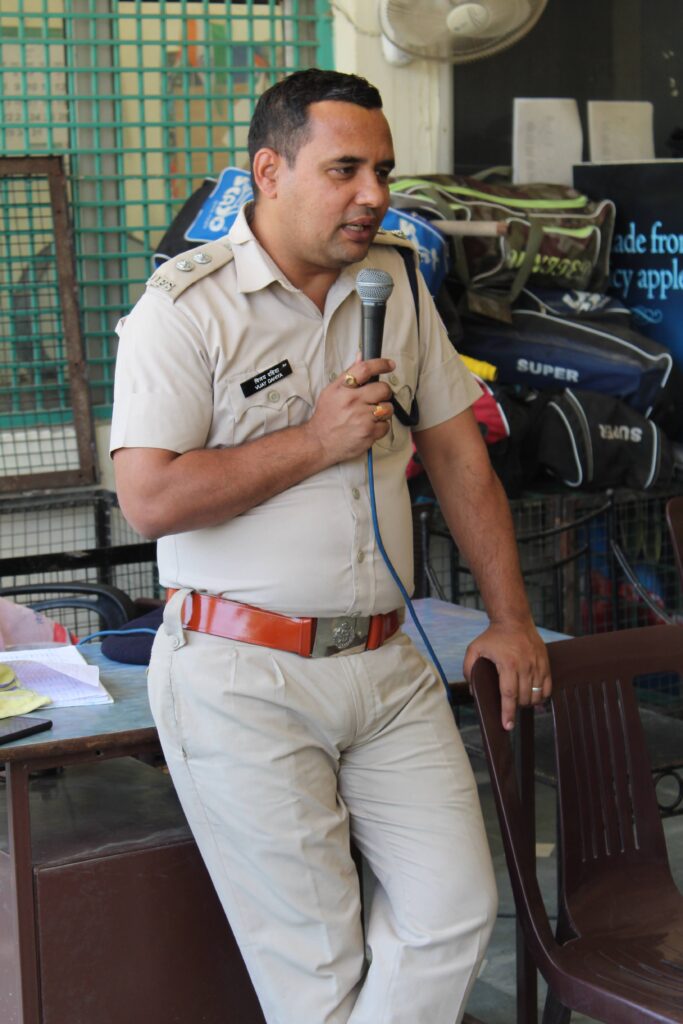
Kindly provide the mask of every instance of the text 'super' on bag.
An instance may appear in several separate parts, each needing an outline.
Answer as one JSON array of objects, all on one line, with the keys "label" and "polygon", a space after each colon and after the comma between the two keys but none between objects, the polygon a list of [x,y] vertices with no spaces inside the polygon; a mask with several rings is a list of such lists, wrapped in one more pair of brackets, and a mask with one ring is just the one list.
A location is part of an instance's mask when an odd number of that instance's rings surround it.
[{"label": "text 'super' on bag", "polygon": [[588,392],[566,390],[546,402],[539,422],[538,459],[540,466],[568,487],[585,490],[601,490],[612,487],[625,487],[644,491],[668,484],[673,476],[675,463],[673,446],[656,424],[648,420],[616,398]]},{"label": "text 'super' on bag", "polygon": [[493,364],[498,370],[497,380],[502,384],[522,385],[544,391],[555,391],[564,387],[595,392],[619,398],[639,413],[657,422],[669,437],[677,441],[683,431],[683,404],[680,400],[680,376],[667,349],[633,329],[624,318],[559,317],[531,310],[514,309],[511,314],[511,324],[484,318],[469,318],[463,321],[459,349],[466,354]]}]

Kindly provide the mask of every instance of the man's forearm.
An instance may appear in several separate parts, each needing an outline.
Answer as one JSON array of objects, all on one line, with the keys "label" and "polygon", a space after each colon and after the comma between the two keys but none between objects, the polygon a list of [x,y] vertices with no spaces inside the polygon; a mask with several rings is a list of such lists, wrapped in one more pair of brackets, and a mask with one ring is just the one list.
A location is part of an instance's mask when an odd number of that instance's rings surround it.
[{"label": "man's forearm", "polygon": [[449,423],[416,435],[416,444],[437,496],[441,510],[457,545],[477,581],[491,621],[529,620],[530,614],[520,569],[512,519],[506,495],[492,467],[474,419],[469,410]]},{"label": "man's forearm", "polygon": [[305,425],[278,431],[235,448],[193,450],[182,455],[157,449],[123,448],[114,453],[114,464],[119,500],[126,518],[144,536],[154,539],[165,535],[214,526],[235,517],[325,468],[329,464],[324,451]]},{"label": "man's forearm", "polygon": [[498,669],[501,697],[501,721],[505,729],[512,729],[518,704],[536,703],[549,696],[551,689],[547,652],[533,624],[521,574],[511,514],[503,489],[492,468],[472,413],[468,410],[452,420],[416,436],[416,443],[452,534],[477,581],[491,622],[487,629],[468,646],[463,665],[464,676],[468,680],[478,657],[490,659]]},{"label": "man's forearm", "polygon": [[487,480],[470,480],[470,484],[455,496],[443,498],[435,486],[442,511],[459,549],[476,580],[491,622],[526,621],[530,619],[530,611],[520,568],[517,546],[511,514],[506,495],[493,470]]}]

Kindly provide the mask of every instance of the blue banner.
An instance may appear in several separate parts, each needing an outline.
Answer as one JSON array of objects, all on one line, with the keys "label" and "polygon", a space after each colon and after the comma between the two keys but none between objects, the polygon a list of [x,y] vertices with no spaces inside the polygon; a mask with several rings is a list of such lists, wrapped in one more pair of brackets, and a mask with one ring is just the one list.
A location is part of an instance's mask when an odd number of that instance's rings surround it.
[{"label": "blue banner", "polygon": [[681,199],[683,184],[683,159],[661,160],[600,164],[581,164],[574,167],[574,186],[593,198],[606,197],[615,201],[616,217],[610,260],[610,288],[633,312],[637,329],[670,349],[676,362],[683,370],[683,206]]},{"label": "blue banner", "polygon": [[213,190],[204,203],[195,219],[188,229],[185,236],[188,241],[198,243],[215,240],[228,232],[235,220],[242,205],[253,198],[250,173],[232,166],[223,170]]}]

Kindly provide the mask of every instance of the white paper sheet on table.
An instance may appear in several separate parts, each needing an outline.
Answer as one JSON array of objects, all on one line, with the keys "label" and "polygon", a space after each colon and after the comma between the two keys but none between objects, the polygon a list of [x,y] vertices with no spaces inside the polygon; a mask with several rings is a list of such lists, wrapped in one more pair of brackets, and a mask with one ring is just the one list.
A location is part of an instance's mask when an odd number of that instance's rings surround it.
[{"label": "white paper sheet on table", "polygon": [[100,681],[98,668],[88,664],[75,646],[67,645],[42,648],[5,651],[0,651],[0,662],[10,665],[23,686],[50,698],[52,703],[46,707],[52,708],[114,702],[112,698]]}]

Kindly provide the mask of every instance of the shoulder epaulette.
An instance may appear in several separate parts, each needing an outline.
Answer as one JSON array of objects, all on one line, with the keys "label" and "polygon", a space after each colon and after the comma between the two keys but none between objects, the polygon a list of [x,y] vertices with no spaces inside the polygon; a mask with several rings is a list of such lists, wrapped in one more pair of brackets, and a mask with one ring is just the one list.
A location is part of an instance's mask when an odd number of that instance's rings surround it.
[{"label": "shoulder epaulette", "polygon": [[179,254],[163,263],[147,281],[147,287],[161,290],[167,293],[173,302],[190,286],[229,263],[234,258],[231,244],[226,236],[217,239]]},{"label": "shoulder epaulette", "polygon": [[380,228],[375,236],[373,244],[379,244],[405,247],[416,251],[416,246],[401,230],[391,230]]}]

